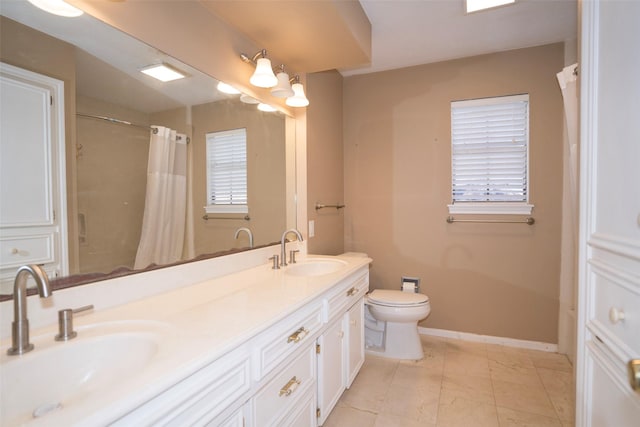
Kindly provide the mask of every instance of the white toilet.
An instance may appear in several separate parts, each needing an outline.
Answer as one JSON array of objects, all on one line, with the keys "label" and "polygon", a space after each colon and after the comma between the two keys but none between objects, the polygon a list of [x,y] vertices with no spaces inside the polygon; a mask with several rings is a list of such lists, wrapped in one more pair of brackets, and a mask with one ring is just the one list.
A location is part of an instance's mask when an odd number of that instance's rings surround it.
[{"label": "white toilet", "polygon": [[428,296],[418,293],[395,290],[377,289],[368,294],[365,299],[365,340],[367,352],[384,357],[399,359],[412,359],[417,360],[422,359],[424,355],[416,324],[430,314],[430,304]]}]

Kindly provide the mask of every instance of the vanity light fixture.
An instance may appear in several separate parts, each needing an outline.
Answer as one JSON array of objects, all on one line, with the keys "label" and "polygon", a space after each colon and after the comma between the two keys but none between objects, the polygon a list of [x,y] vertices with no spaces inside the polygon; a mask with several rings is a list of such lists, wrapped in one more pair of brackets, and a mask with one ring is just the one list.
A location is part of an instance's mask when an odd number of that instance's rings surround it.
[{"label": "vanity light fixture", "polygon": [[140,69],[141,72],[159,80],[163,82],[166,82],[184,78],[187,77],[187,74],[181,71],[170,65],[163,63],[153,65]]},{"label": "vanity light fixture", "polygon": [[271,91],[272,96],[280,98],[286,98],[286,105],[293,107],[305,107],[309,105],[309,101],[306,97],[298,75],[290,79],[287,72],[286,74],[284,64],[277,67],[278,72],[276,77],[271,66],[270,60],[266,58],[267,52],[263,49],[255,54],[252,58],[243,53],[239,55],[244,62],[256,65],[256,70],[250,79],[250,83],[255,86],[265,88],[273,88]]},{"label": "vanity light fixture", "polygon": [[487,9],[496,7],[515,3],[515,0],[466,0],[466,12],[469,13],[475,12]]},{"label": "vanity light fixture", "polygon": [[289,75],[285,72],[284,65],[280,65],[279,70],[276,76],[278,82],[276,86],[271,89],[271,93],[274,97],[283,98],[287,98],[293,96],[294,92],[291,86]]},{"label": "vanity light fixture", "polygon": [[303,85],[300,83],[298,74],[293,79],[294,82],[292,86],[293,91],[294,95],[286,99],[286,105],[293,107],[305,107],[309,105],[309,101],[306,97],[304,91]]},{"label": "vanity light fixture", "polygon": [[69,4],[62,0],[27,0],[32,4],[37,7],[45,11],[59,16],[68,17],[76,17],[80,16],[85,12]]},{"label": "vanity light fixture", "polygon": [[245,62],[254,64],[257,67],[249,82],[256,87],[269,88],[277,85],[278,80],[273,72],[271,65],[271,61],[266,57],[267,53],[265,48],[258,52],[251,58],[244,54],[240,54],[241,59]]},{"label": "vanity light fixture", "polygon": [[217,90],[222,93],[233,95],[236,95],[241,93],[241,92],[232,86],[223,82],[219,82],[217,85]]}]

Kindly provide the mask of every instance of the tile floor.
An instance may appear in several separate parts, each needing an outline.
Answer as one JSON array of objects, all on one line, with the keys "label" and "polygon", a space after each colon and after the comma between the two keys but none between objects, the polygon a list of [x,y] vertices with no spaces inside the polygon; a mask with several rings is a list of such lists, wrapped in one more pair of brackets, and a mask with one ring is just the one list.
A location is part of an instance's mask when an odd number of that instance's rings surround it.
[{"label": "tile floor", "polygon": [[367,355],[364,365],[350,389],[345,392],[324,425],[326,427],[405,427],[458,426],[462,427],[507,426],[574,426],[574,392],[572,367],[565,355],[502,346],[426,336],[421,336],[426,358],[420,361],[399,361]]}]

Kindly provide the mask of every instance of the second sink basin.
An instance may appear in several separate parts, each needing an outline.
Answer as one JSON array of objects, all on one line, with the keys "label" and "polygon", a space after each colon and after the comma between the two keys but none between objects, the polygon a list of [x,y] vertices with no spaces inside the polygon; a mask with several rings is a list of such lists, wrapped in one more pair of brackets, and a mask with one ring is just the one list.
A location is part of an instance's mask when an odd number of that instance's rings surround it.
[{"label": "second sink basin", "polygon": [[318,276],[332,273],[344,268],[347,264],[347,262],[339,259],[323,258],[308,258],[300,263],[288,265],[284,273],[296,276]]},{"label": "second sink basin", "polygon": [[156,324],[152,323],[134,322],[125,325],[115,322],[85,329],[78,329],[78,337],[68,342],[53,342],[53,337],[35,337],[33,341],[36,347],[33,351],[20,356],[3,356],[0,377],[0,392],[2,399],[0,406],[1,417],[0,425],[19,425],[35,418],[40,418],[65,409],[117,382],[122,382],[144,369],[158,352],[160,335]]}]

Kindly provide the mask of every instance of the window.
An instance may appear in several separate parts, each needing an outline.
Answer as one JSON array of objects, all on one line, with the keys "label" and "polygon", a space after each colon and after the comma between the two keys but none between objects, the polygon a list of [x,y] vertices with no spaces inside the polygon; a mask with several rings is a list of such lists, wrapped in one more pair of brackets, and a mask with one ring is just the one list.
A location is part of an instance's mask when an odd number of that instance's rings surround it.
[{"label": "window", "polygon": [[532,206],[528,204],[528,190],[529,96],[525,95],[519,95],[451,102],[452,186],[452,203],[449,207],[449,213],[508,214],[530,214]]},{"label": "window", "polygon": [[207,180],[207,200],[206,213],[248,213],[247,196],[247,170],[246,141],[246,128],[207,133],[206,138]]}]

